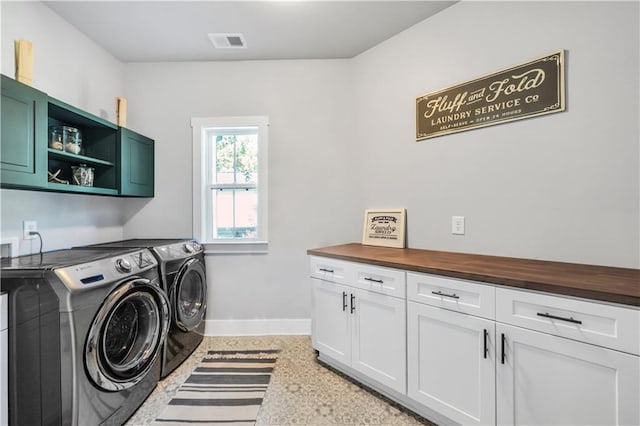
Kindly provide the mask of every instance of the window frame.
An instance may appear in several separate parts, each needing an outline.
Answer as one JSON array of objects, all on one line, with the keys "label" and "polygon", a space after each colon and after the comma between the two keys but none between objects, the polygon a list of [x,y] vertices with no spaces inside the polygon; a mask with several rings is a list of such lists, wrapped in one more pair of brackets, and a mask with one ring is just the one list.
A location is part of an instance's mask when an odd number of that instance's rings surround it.
[{"label": "window frame", "polygon": [[[217,117],[191,118],[193,153],[193,237],[203,244],[208,252],[231,253],[265,253],[268,248],[268,135],[269,121],[267,116],[238,116],[234,117]],[[210,176],[211,171],[208,162],[211,157],[207,145],[210,132],[214,128],[229,129],[244,127],[258,127],[258,181],[256,187],[258,200],[257,237],[253,238],[213,238],[212,228],[213,224],[210,214],[212,203]]]}]

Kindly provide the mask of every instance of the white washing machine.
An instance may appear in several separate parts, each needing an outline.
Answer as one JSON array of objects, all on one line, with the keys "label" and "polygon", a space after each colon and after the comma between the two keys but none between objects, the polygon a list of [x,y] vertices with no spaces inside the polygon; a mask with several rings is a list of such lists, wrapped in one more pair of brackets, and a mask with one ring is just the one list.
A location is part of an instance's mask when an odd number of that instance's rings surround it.
[{"label": "white washing machine", "polygon": [[155,387],[160,377],[162,348],[169,326],[169,306],[167,297],[160,287],[157,261],[147,249],[130,249],[117,252],[86,249],[69,249],[2,260],[2,289],[9,293],[9,388],[9,421],[11,425],[57,424],[79,426],[104,425],[122,425],[144,401]]}]

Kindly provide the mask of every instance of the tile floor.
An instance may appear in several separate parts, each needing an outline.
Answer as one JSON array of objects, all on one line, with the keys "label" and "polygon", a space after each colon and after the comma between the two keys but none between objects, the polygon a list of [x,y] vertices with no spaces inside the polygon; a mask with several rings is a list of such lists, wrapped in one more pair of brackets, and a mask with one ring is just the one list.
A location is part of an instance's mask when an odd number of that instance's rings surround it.
[{"label": "tile floor", "polygon": [[206,337],[189,359],[159,384],[147,400],[127,422],[125,426],[136,426],[152,424],[154,420],[161,412],[208,350],[251,349],[279,349],[278,360],[256,422],[259,425],[433,425],[426,420],[406,410],[368,390],[364,389],[342,375],[318,363],[310,342],[310,336],[253,336],[249,337]]}]

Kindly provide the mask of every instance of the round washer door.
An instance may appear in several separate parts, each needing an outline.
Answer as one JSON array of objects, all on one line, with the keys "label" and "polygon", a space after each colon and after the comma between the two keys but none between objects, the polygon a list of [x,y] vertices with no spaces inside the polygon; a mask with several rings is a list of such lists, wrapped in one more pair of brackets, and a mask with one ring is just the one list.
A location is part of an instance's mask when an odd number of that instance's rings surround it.
[{"label": "round washer door", "polygon": [[132,387],[145,377],[159,353],[169,327],[169,307],[167,298],[160,288],[154,285],[147,279],[137,278],[123,283],[106,298],[95,317],[89,332],[85,347],[85,362],[88,374],[96,385],[104,390],[117,391]]},{"label": "round washer door", "polygon": [[202,262],[197,259],[190,259],[182,265],[175,279],[170,296],[174,313],[173,318],[175,325],[183,331],[189,332],[195,329],[204,319],[206,308],[207,286],[205,272],[205,268]]}]

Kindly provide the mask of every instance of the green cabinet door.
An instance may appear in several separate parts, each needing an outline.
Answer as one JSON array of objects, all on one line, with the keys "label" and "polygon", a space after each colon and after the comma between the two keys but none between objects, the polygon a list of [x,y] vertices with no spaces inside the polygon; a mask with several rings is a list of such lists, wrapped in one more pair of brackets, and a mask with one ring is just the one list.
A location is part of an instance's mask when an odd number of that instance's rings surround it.
[{"label": "green cabinet door", "polygon": [[120,128],[118,131],[120,166],[120,179],[119,192],[121,196],[154,197],[154,141],[151,139],[125,128]]},{"label": "green cabinet door", "polygon": [[0,109],[1,113],[0,138],[0,180],[2,187],[12,188],[29,187],[46,187],[47,180],[47,95],[41,92],[3,75],[1,75],[1,102]]}]

